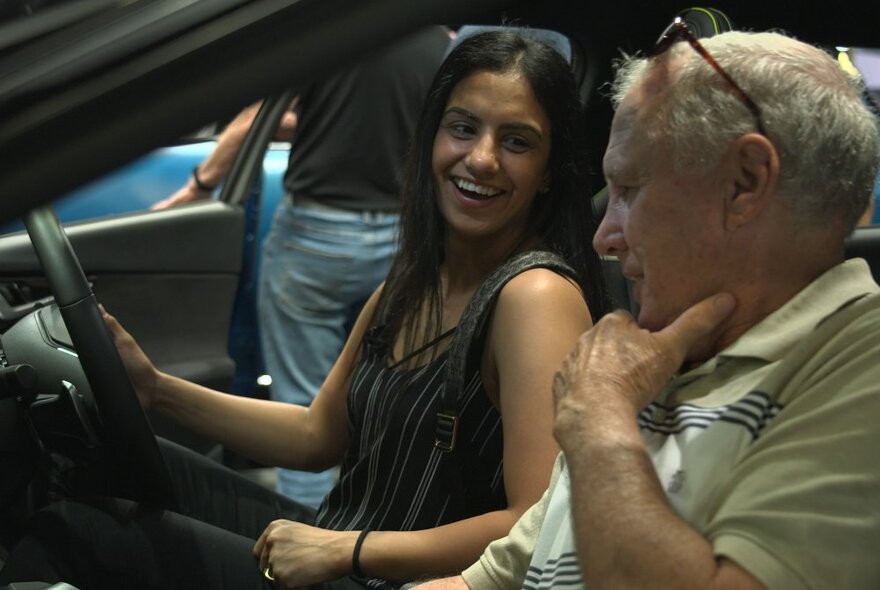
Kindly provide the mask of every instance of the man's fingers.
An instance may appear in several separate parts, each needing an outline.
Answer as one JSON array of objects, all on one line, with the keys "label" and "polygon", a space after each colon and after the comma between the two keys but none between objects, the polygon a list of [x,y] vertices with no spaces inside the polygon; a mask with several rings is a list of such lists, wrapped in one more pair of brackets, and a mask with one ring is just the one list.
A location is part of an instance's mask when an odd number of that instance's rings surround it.
[{"label": "man's fingers", "polygon": [[689,351],[702,339],[710,335],[732,312],[736,305],[736,299],[728,293],[721,293],[709,297],[699,302],[686,310],[671,324],[657,333],[657,337],[668,342],[673,350],[679,351],[683,360]]}]

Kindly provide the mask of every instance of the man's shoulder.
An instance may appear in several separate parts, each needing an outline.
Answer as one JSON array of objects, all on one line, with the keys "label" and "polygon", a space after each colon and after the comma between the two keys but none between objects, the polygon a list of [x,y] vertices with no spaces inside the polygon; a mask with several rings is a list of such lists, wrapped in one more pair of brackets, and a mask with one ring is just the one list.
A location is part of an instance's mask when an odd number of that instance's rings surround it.
[{"label": "man's shoulder", "polygon": [[823,390],[833,389],[839,393],[855,388],[861,390],[866,382],[874,382],[873,391],[880,380],[880,363],[875,362],[880,351],[880,294],[872,294],[847,305],[823,320],[811,334],[794,346],[768,378],[788,393],[781,396],[783,400],[790,396],[799,397],[804,390],[818,389]]}]

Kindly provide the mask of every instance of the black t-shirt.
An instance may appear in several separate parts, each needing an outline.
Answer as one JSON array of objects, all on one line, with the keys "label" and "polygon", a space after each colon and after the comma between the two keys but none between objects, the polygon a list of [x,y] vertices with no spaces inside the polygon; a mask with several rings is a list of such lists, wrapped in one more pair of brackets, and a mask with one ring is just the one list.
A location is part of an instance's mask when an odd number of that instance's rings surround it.
[{"label": "black t-shirt", "polygon": [[299,94],[298,122],[284,184],[290,193],[309,197],[337,207],[354,210],[394,210],[399,208],[400,176],[403,162],[428,90],[450,40],[445,27],[435,26],[407,37],[389,47],[316,82]]}]

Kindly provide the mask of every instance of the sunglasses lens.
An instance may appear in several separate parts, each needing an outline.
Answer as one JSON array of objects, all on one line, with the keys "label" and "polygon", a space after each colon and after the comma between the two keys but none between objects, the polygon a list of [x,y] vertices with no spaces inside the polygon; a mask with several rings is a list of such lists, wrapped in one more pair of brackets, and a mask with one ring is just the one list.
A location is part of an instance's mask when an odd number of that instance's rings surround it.
[{"label": "sunglasses lens", "polygon": [[651,56],[655,56],[663,53],[675,42],[680,34],[678,29],[674,23],[667,27],[657,40],[651,53]]}]

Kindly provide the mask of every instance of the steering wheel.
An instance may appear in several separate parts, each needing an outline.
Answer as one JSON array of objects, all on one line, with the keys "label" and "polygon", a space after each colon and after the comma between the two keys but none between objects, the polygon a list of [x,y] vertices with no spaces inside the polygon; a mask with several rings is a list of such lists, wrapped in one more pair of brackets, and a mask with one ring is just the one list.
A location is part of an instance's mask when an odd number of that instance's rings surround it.
[{"label": "steering wheel", "polygon": [[99,431],[108,467],[111,471],[115,495],[172,508],[175,504],[171,478],[151,428],[99,309],[94,295],[74,251],[53,210],[49,206],[32,210],[25,218],[25,225],[94,396],[101,420]]}]

